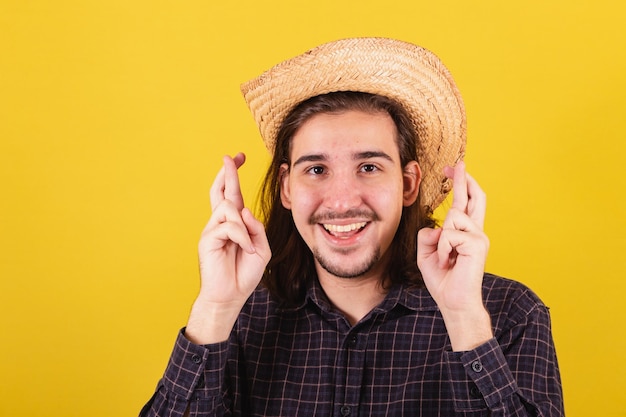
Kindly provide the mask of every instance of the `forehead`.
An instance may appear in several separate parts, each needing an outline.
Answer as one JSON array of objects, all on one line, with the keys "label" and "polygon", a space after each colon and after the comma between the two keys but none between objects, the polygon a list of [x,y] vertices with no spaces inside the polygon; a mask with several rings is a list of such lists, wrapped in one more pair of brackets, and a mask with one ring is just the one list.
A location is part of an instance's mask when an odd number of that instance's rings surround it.
[{"label": "forehead", "polygon": [[301,125],[292,138],[290,147],[292,159],[306,153],[327,153],[331,155],[348,152],[361,152],[365,150],[378,150],[383,151],[395,157],[399,154],[397,142],[397,127],[388,113],[384,112],[368,112],[357,110],[348,110],[334,113],[319,113],[310,117]]}]

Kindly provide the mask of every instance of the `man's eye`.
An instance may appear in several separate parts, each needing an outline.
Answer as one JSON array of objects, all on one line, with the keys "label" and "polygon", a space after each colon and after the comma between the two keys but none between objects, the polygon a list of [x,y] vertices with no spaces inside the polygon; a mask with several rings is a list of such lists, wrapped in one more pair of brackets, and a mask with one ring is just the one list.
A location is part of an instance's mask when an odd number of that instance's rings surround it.
[{"label": "man's eye", "polygon": [[372,164],[365,164],[361,166],[361,171],[366,172],[374,172],[378,170],[378,168],[376,165]]},{"label": "man's eye", "polygon": [[309,168],[308,172],[315,175],[320,175],[324,173],[324,168],[320,166],[314,166],[310,168]]}]

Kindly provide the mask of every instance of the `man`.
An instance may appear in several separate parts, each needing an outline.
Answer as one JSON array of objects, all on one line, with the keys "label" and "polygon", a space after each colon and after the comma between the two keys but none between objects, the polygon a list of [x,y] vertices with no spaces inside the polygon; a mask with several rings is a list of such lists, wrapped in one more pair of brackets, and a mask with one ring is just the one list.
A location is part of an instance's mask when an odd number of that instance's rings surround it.
[{"label": "man", "polygon": [[[476,181],[464,171],[465,115],[461,97],[448,71],[432,53],[414,45],[389,39],[359,38],[328,43],[281,64],[241,87],[273,159],[262,190],[263,225],[244,205],[237,174],[245,156],[226,157],[211,189],[212,215],[200,239],[199,249],[202,284],[185,329],[180,333],[164,376],[141,416],[301,415],[312,416],[563,416],[561,382],[551,334],[548,308],[522,284],[483,273],[489,242],[483,231],[486,198]],[[454,190],[452,205],[441,227],[435,229],[431,214],[450,189],[451,182]]]}]

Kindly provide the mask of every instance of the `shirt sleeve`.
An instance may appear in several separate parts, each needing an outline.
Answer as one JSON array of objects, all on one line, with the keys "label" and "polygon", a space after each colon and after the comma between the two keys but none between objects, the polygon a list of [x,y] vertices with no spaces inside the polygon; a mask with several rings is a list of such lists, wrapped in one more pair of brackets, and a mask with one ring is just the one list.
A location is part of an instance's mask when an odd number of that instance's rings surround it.
[{"label": "shirt sleeve", "polygon": [[216,344],[206,345],[196,345],[187,340],[182,329],[178,335],[175,345],[164,374],[158,384],[153,396],[140,413],[140,417],[183,417],[188,410],[188,417],[201,416],[219,416],[224,415],[224,408],[222,390],[225,377],[225,369],[228,356],[228,341]]},{"label": "shirt sleeve", "polygon": [[454,395],[455,407],[458,412],[463,412],[489,409],[492,416],[526,416],[559,417],[564,415],[560,375],[551,333],[549,312],[546,306],[537,305],[524,319],[505,330],[496,333],[496,337],[473,350],[465,352],[446,352],[450,381]]}]

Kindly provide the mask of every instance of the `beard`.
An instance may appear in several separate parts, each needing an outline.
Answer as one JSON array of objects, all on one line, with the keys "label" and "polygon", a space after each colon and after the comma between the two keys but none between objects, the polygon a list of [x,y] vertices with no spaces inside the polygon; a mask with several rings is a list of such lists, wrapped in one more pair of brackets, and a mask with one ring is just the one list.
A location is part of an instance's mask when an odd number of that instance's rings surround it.
[{"label": "beard", "polygon": [[[339,278],[352,279],[361,277],[372,270],[379,262],[381,258],[381,249],[378,245],[370,252],[364,260],[352,265],[344,265],[323,255],[319,250],[313,248],[312,253],[314,258],[323,269],[334,276]],[[348,250],[345,254],[345,255],[350,254]]]}]

